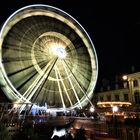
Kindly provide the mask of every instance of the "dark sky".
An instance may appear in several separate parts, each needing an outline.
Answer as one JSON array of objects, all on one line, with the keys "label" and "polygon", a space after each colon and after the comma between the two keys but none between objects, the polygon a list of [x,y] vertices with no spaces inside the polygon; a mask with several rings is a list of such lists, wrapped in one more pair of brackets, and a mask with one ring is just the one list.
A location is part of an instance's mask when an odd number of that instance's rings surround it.
[{"label": "dark sky", "polygon": [[14,3],[14,0],[8,1],[5,0],[6,4],[0,4],[0,22],[1,24],[14,12],[20,8],[27,5],[32,4],[45,4],[53,6],[61,9],[73,16],[77,20],[78,20],[88,33],[92,40],[95,46],[96,52],[98,57],[99,73],[98,78],[97,85],[100,85],[101,79],[106,78],[111,78],[116,76],[114,75],[129,73],[131,69],[131,66],[135,66],[135,72],[140,70],[139,62],[140,50],[139,52],[140,41],[139,36],[140,38],[140,9],[139,4],[133,2],[129,2],[114,1],[116,0],[110,1],[105,1],[85,0],[41,0],[16,0]]}]

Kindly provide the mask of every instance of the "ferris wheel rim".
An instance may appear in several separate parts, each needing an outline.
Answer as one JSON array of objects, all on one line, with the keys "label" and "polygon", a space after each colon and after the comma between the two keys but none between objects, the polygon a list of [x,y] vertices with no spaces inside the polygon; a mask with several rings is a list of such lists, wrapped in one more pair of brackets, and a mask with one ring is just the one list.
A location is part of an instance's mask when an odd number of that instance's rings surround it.
[{"label": "ferris wheel rim", "polygon": [[[78,26],[79,27],[84,31],[84,33],[89,41],[90,41],[91,45],[93,48],[92,48],[94,52],[94,55],[96,56],[94,56],[96,60],[96,78],[95,80],[94,78],[95,82],[92,89],[91,89],[92,91],[95,87],[95,84],[97,80],[98,72],[98,64],[97,55],[92,41],[88,34],[78,21],[73,18],[72,16],[60,9],[52,6],[40,4],[33,4],[35,5],[26,6],[20,9],[15,12],[7,19],[2,28],[0,34],[0,38],[2,38],[2,35],[4,30],[8,23],[11,19],[12,18],[15,16],[16,16],[16,14],[21,12],[22,10],[26,10],[26,9],[34,7],[39,7],[37,8],[41,7],[52,8],[53,10],[57,10],[61,12],[73,20]],[[3,69],[3,68],[2,64],[3,65],[0,61],[0,65],[3,75],[4,73],[4,77],[7,77],[7,79],[5,80],[9,81],[8,83],[10,84],[11,82],[9,80],[5,72]],[[21,96],[23,100],[24,100],[25,102],[26,98],[22,97],[20,93],[19,93],[15,90],[13,91],[17,94],[14,95],[19,97],[17,98],[21,98]],[[84,96],[83,95],[82,103],[82,105],[84,101],[88,99],[84,98]],[[9,85],[13,88],[11,89],[15,89],[16,88],[11,86],[13,85]],[[1,43],[0,41],[0,43],[2,47],[3,40]],[[1,55],[0,57],[2,57]],[[28,102],[30,102],[29,100]],[[91,94],[90,95],[91,97]]]}]

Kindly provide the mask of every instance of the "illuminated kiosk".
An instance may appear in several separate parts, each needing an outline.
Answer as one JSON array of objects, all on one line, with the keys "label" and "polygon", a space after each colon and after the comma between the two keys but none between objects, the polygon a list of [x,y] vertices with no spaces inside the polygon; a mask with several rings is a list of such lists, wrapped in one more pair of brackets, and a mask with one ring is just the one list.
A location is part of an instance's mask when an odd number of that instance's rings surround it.
[{"label": "illuminated kiosk", "polygon": [[93,44],[89,36],[83,27],[71,16],[65,12],[57,8],[51,6],[45,5],[31,5],[22,8],[18,10],[9,17],[6,21],[1,29],[0,36],[0,84],[3,90],[6,95],[12,102],[18,104],[19,102],[20,112],[24,109],[25,105],[20,106],[22,103],[29,104],[35,103],[42,106],[47,103],[48,108],[54,110],[58,111],[69,110],[76,108],[81,108],[88,104],[93,96],[93,93],[97,79],[98,71],[98,66],[96,52]]},{"label": "illuminated kiosk", "polygon": [[123,119],[126,118],[127,114],[127,110],[128,112],[127,108],[131,106],[132,104],[131,102],[121,101],[101,101],[97,102],[98,109],[99,108],[103,109],[102,113],[103,111],[103,113],[106,117],[109,116],[107,117],[114,115],[115,115]]}]

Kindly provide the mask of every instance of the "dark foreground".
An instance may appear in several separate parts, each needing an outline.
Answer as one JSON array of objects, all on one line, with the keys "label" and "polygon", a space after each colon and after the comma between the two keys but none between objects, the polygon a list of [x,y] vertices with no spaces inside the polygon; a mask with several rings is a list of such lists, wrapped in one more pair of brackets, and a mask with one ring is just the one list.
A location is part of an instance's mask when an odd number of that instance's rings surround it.
[{"label": "dark foreground", "polygon": [[115,122],[104,122],[87,118],[69,118],[59,117],[54,119],[52,119],[47,122],[36,123],[32,121],[27,120],[29,121],[24,122],[24,125],[20,126],[22,125],[16,123],[10,124],[0,124],[0,140],[52,140],[56,139],[67,140],[139,140],[140,138],[140,130],[139,121],[138,119],[135,123],[128,120],[127,119],[126,123]]}]

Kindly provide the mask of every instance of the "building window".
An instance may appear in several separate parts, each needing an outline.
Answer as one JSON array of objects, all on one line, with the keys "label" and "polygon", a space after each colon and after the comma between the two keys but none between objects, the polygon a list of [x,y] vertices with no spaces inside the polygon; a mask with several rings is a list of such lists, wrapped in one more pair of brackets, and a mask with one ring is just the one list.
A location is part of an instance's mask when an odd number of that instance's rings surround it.
[{"label": "building window", "polygon": [[123,82],[123,86],[124,88],[128,88],[128,82],[124,81],[126,82]]},{"label": "building window", "polygon": [[100,101],[103,101],[103,97],[100,97]]},{"label": "building window", "polygon": [[124,94],[124,101],[128,101],[129,100],[128,95],[129,94]]},{"label": "building window", "polygon": [[136,80],[133,81],[134,87],[137,87],[138,85],[138,81]]},{"label": "building window", "polygon": [[119,95],[115,95],[115,101],[119,101],[120,99],[119,100]]},{"label": "building window", "polygon": [[111,96],[107,96],[107,101],[111,101]]},{"label": "building window", "polygon": [[140,102],[140,96],[138,91],[137,90],[134,94],[135,102],[137,104],[139,104]]}]

